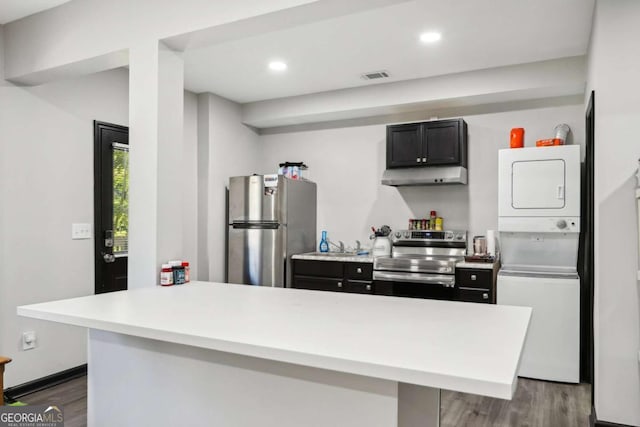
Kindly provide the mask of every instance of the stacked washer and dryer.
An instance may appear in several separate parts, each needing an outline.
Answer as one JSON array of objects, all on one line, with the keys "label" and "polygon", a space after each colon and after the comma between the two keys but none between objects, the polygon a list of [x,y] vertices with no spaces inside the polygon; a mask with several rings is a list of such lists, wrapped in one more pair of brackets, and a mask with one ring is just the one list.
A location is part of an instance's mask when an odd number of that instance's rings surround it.
[{"label": "stacked washer and dryer", "polygon": [[510,149],[499,151],[499,216],[498,227],[501,247],[502,265],[497,282],[497,304],[533,307],[532,317],[521,361],[519,376],[555,381],[578,383],[580,378],[580,281],[577,268],[580,228],[580,147],[576,145]]}]

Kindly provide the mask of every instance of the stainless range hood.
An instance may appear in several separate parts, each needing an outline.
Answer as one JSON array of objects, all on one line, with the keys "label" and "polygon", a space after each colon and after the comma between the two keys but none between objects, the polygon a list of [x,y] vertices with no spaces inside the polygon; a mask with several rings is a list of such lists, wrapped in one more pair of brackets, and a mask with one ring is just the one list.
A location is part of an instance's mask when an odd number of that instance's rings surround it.
[{"label": "stainless range hood", "polygon": [[467,184],[467,168],[460,166],[432,166],[428,167],[404,168],[386,169],[383,174],[381,184],[389,186],[413,186],[432,185],[455,184]]}]

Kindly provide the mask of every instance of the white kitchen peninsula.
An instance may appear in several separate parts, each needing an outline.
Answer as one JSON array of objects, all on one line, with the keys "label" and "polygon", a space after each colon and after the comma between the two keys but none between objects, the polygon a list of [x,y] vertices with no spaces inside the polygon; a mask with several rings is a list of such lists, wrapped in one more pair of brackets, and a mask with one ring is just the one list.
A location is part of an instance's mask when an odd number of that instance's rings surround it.
[{"label": "white kitchen peninsula", "polygon": [[440,388],[507,399],[511,398],[516,387],[518,367],[531,314],[529,308],[224,284],[196,282],[186,285],[119,292],[18,307],[19,315],[89,328],[88,426],[144,426],[205,425],[230,427],[271,426],[415,427],[439,425]]}]

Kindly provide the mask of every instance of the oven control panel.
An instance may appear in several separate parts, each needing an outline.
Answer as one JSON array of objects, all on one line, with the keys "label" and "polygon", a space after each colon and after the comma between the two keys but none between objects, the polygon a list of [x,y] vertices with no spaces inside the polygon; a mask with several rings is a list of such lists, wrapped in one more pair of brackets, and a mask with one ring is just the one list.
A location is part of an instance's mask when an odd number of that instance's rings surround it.
[{"label": "oven control panel", "polygon": [[392,234],[392,238],[394,242],[401,241],[449,241],[466,242],[467,238],[467,232],[462,230],[447,230],[443,231],[425,230],[399,230]]}]

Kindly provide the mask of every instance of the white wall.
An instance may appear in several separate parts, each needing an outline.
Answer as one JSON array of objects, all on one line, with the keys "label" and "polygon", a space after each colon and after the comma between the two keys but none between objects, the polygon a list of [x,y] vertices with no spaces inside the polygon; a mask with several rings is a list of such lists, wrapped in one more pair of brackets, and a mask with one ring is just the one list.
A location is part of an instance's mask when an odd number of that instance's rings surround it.
[{"label": "white wall", "polygon": [[[0,353],[14,359],[6,371],[6,386],[11,386],[85,363],[86,359],[86,333],[84,329],[17,317],[15,306],[92,294],[94,290],[93,240],[71,240],[71,223],[76,222],[93,223],[93,119],[124,125],[128,123],[128,78],[126,70],[120,69],[69,81],[65,81],[33,88],[0,85],[0,241],[2,265],[0,272]],[[38,349],[21,352],[19,345],[22,331],[33,330],[38,333]]]},{"label": "white wall", "polygon": [[595,339],[595,406],[598,420],[640,426],[640,367],[638,358],[640,347],[640,300],[636,272],[638,268],[636,207],[634,198],[635,174],[640,156],[637,125],[640,121],[640,105],[638,95],[640,91],[640,57],[637,53],[637,42],[640,38],[640,2],[633,0],[597,0],[591,44],[589,52],[588,91],[595,90],[595,301],[594,319]]},{"label": "white wall", "polygon": [[183,220],[182,231],[182,243],[183,253],[182,258],[190,262],[191,273],[193,277],[197,277],[198,264],[197,259],[197,178],[198,114],[198,104],[197,95],[188,91],[184,91],[184,131],[183,144],[184,150],[182,168],[181,172],[183,184],[181,191],[182,193],[182,216]]},{"label": "white wall", "polygon": [[207,184],[206,201],[201,201],[206,207],[207,230],[206,235],[206,247],[208,263],[208,271],[201,270],[198,275],[199,280],[224,281],[225,275],[225,262],[226,258],[225,243],[227,229],[226,220],[226,189],[229,177],[234,176],[248,175],[258,172],[258,167],[261,157],[259,138],[256,132],[241,123],[241,105],[212,94],[201,94],[198,107],[202,110],[198,117],[206,122],[198,125],[204,125],[208,130],[202,135],[208,139],[208,170],[199,170],[199,175],[203,174],[207,180]]},{"label": "white wall", "polygon": [[468,125],[469,184],[465,186],[448,185],[442,186],[394,188],[380,185],[380,179],[385,168],[385,125],[377,125],[305,131],[267,135],[262,135],[262,173],[276,172],[278,163],[285,161],[304,161],[309,165],[308,178],[318,183],[318,231],[327,230],[331,239],[353,245],[357,238],[364,244],[369,244],[370,227],[388,224],[394,229],[407,229],[407,219],[428,217],[430,210],[436,210],[444,219],[445,229],[469,229],[469,236],[485,234],[486,229],[497,229],[497,149],[508,147],[511,127],[525,127],[526,146],[535,145],[535,140],[552,136],[554,126],[559,123],[568,123],[575,133],[573,141],[584,142],[583,105],[569,105],[498,113],[463,115]]}]

